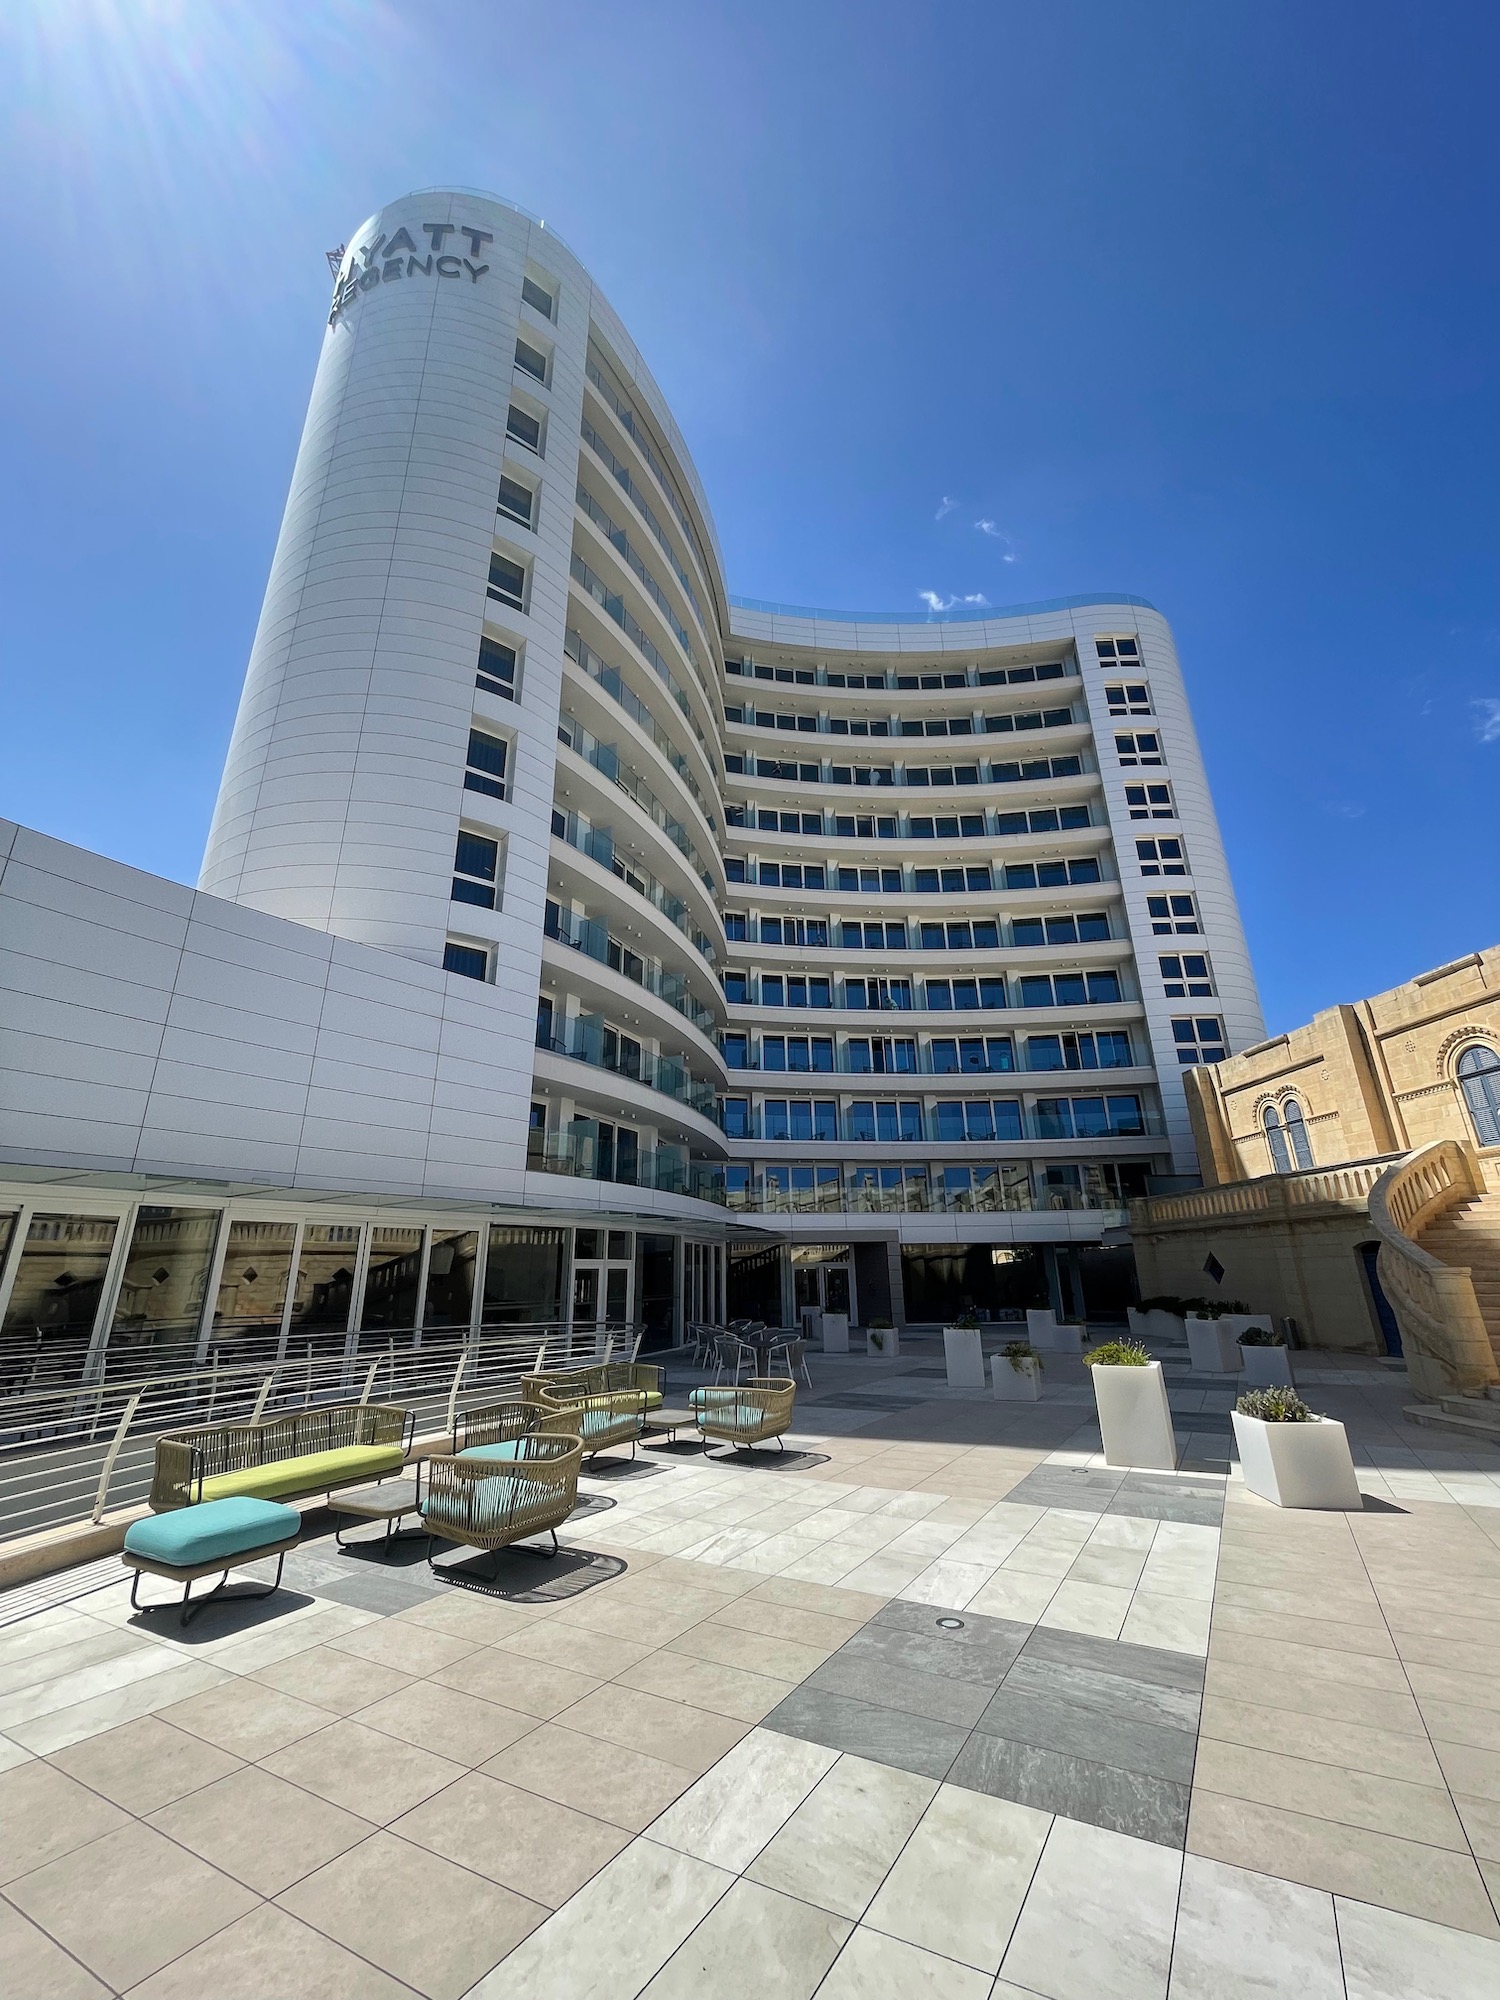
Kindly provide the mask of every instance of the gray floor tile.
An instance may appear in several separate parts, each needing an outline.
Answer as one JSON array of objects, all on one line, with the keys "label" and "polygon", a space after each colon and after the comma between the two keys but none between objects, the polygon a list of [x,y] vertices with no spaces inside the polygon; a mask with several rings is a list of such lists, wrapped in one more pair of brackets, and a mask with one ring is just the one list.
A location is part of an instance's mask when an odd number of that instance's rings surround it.
[{"label": "gray floor tile", "polygon": [[1010,1503],[1101,1512],[1115,1496],[1125,1475],[1118,1472],[1049,1468],[1029,1473],[1005,1496]]},{"label": "gray floor tile", "polygon": [[1219,1527],[1222,1519],[1223,1503],[1221,1498],[1200,1498],[1192,1495],[1166,1496],[1144,1494],[1115,1497],[1103,1511],[1111,1515],[1169,1521],[1176,1523]]},{"label": "gray floor tile", "polygon": [[[887,1604],[854,1638],[887,1649],[884,1655],[896,1664],[917,1670],[997,1685],[1019,1654],[1034,1628],[1018,1621],[970,1612],[959,1614],[924,1604],[898,1599]],[[956,1629],[943,1627],[938,1620],[962,1616],[962,1624]]]},{"label": "gray floor tile", "polygon": [[953,1679],[902,1667],[875,1656],[844,1647],[804,1680],[802,1688],[821,1690],[967,1728],[974,1726],[990,1698],[988,1683]]},{"label": "gray floor tile", "polygon": [[1050,1697],[1067,1702],[1076,1712],[1096,1714],[1122,1723],[1136,1723],[1197,1734],[1202,1699],[1196,1691],[1171,1687],[1026,1654],[1016,1661],[1002,1685],[1005,1691]]},{"label": "gray floor tile", "polygon": [[817,1690],[801,1687],[771,1711],[762,1727],[920,1775],[942,1779],[970,1734],[965,1728]]},{"label": "gray floor tile", "polygon": [[1190,1785],[1126,1771],[1095,1761],[975,1732],[946,1774],[949,1783],[1179,1850],[1185,1845]]},{"label": "gray floor tile", "polygon": [[1064,1696],[1014,1690],[1007,1685],[994,1696],[975,1726],[985,1734],[1113,1766],[1128,1772],[1191,1784],[1196,1746],[1196,1732],[1124,1720],[1097,1709],[1078,1709]]},{"label": "gray floor tile", "polygon": [[1204,1676],[1204,1662],[1196,1656],[1048,1627],[1037,1627],[1029,1637],[1022,1657],[1034,1660],[1047,1660],[1120,1676],[1158,1686],[1201,1692]]},{"label": "gray floor tile", "polygon": [[356,1575],[319,1584],[315,1593],[318,1597],[389,1616],[412,1608],[436,1595],[443,1586],[434,1586],[406,1572],[383,1573],[368,1566]]}]

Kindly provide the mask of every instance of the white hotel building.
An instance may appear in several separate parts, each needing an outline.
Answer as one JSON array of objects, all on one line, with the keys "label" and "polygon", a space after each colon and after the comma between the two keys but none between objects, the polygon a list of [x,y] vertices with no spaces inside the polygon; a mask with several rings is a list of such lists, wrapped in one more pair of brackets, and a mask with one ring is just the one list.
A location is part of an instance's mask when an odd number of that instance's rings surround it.
[{"label": "white hotel building", "polygon": [[204,1352],[252,1332],[294,1353],[305,1338],[520,1319],[644,1318],[653,1337],[743,1308],[771,1318],[817,1300],[900,1321],[1030,1302],[1099,1309],[1122,1297],[1124,1202],[1153,1176],[1193,1173],[1181,1067],[1261,1039],[1258,997],[1168,624],[1139,598],[1086,596],[973,616],[863,617],[731,599],[706,497],[668,407],[628,335],[581,265],[543,225],[495,198],[445,189],[402,198],[361,227],[345,255],[197,891],[0,822],[0,1316],[10,1339]]}]

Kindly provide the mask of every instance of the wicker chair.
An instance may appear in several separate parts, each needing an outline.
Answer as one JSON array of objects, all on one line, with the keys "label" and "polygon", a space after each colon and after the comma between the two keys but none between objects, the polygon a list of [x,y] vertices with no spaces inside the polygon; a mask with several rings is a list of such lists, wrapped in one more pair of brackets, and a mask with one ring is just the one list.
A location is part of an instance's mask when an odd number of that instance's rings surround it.
[{"label": "wicker chair", "polygon": [[513,1447],[532,1436],[549,1435],[579,1438],[578,1418],[572,1410],[549,1414],[535,1403],[509,1401],[476,1407],[458,1414],[453,1441],[453,1456],[481,1455],[488,1459],[512,1459],[520,1455]]},{"label": "wicker chair", "polygon": [[634,1457],[636,1442],[642,1434],[648,1403],[648,1390],[643,1387],[612,1389],[607,1384],[608,1368],[603,1365],[560,1373],[531,1374],[521,1377],[522,1400],[549,1415],[573,1415],[585,1456],[590,1458],[609,1447],[628,1441]]},{"label": "wicker chair", "polygon": [[557,1530],[575,1508],[582,1447],[578,1437],[537,1432],[516,1441],[518,1456],[501,1466],[478,1457],[434,1457],[428,1460],[428,1487],[422,1503],[422,1521],[428,1535],[428,1562],[433,1564],[435,1539],[492,1551],[495,1555],[494,1573],[498,1574],[498,1551],[515,1542],[550,1531],[552,1543],[551,1554],[558,1553]]},{"label": "wicker chair", "polygon": [[790,1428],[796,1391],[795,1381],[766,1377],[724,1388],[708,1387],[692,1390],[689,1399],[706,1452],[710,1439],[722,1440],[742,1449],[776,1438],[780,1449],[784,1449],[781,1436]]},{"label": "wicker chair", "polygon": [[806,1356],[806,1341],[801,1338],[789,1337],[773,1344],[768,1352],[768,1366],[774,1370],[779,1362],[786,1376],[795,1380],[799,1372],[807,1387],[813,1387]]},{"label": "wicker chair", "polygon": [[632,1362],[610,1362],[603,1365],[604,1389],[610,1394],[639,1390],[645,1391],[647,1398],[647,1412],[659,1408],[663,1402],[664,1370],[660,1365]]}]

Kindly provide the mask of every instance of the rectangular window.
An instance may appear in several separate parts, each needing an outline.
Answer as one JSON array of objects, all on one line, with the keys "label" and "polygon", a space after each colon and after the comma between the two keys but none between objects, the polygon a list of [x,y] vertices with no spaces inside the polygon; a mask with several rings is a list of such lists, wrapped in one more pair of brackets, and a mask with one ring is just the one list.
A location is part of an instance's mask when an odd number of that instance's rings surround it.
[{"label": "rectangular window", "polygon": [[504,740],[478,730],[470,729],[464,783],[465,789],[504,800],[506,796],[505,782],[507,746]]},{"label": "rectangular window", "polygon": [[1153,934],[1199,934],[1200,926],[1194,897],[1190,895],[1152,896],[1146,898]]},{"label": "rectangular window", "polygon": [[460,831],[457,839],[451,900],[492,909],[496,907],[496,883],[498,875],[499,846],[496,841],[477,834]]},{"label": "rectangular window", "polygon": [[1170,786],[1164,783],[1128,784],[1125,791],[1129,819],[1133,820],[1154,819],[1174,819],[1176,815]]},{"label": "rectangular window", "polygon": [[1096,651],[1101,662],[1120,660],[1135,662],[1138,658],[1138,640],[1136,636],[1123,637],[1107,636],[1095,639]]},{"label": "rectangular window", "polygon": [[521,294],[523,302],[539,313],[550,321],[554,318],[555,308],[555,298],[530,277],[524,277]]},{"label": "rectangular window", "polygon": [[744,860],[739,858],[727,858],[725,862],[726,880],[732,883],[743,884],[747,882],[746,864]]},{"label": "rectangular window", "polygon": [[723,920],[726,939],[733,942],[747,942],[748,932],[747,919],[744,913],[726,912]]},{"label": "rectangular window", "polygon": [[1212,997],[1214,990],[1210,962],[1207,956],[1202,954],[1162,955],[1158,962],[1166,996],[1171,998]]},{"label": "rectangular window", "polygon": [[514,647],[482,637],[475,684],[484,691],[510,699],[515,700],[518,657]]},{"label": "rectangular window", "polygon": [[525,611],[526,570],[523,565],[499,553],[492,553],[490,560],[487,596],[520,611]]},{"label": "rectangular window", "polygon": [[1183,1067],[1224,1061],[1227,1052],[1227,1044],[1221,1019],[1214,1017],[1173,1017],[1171,1024],[1178,1061]]},{"label": "rectangular window", "polygon": [[748,1068],[748,1036],[738,1033],[726,1033],[722,1040],[722,1049],[726,1068],[740,1070]]},{"label": "rectangular window", "polygon": [[1147,715],[1153,714],[1148,687],[1145,683],[1127,682],[1107,685],[1105,691],[1108,710],[1112,717]]},{"label": "rectangular window", "polygon": [[723,985],[726,1001],[731,1004],[749,1004],[749,976],[742,972],[726,972],[723,976]]},{"label": "rectangular window", "polygon": [[750,1107],[748,1098],[725,1098],[723,1102],[724,1121],[723,1126],[726,1136],[734,1138],[747,1138],[752,1136],[750,1121]]},{"label": "rectangular window", "polygon": [[1050,1007],[1053,1003],[1052,985],[1051,978],[1045,975],[1023,975],[1020,979],[1020,1004],[1024,1007]]},{"label": "rectangular window", "polygon": [[533,452],[541,455],[542,429],[540,419],[513,403],[509,406],[507,424],[507,436]]},{"label": "rectangular window", "polygon": [[1088,1003],[1093,1004],[1107,1004],[1119,1002],[1122,997],[1119,976],[1115,971],[1089,972],[1086,981]]},{"label": "rectangular window", "polygon": [[517,337],[514,355],[515,365],[540,383],[546,384],[548,372],[548,356],[523,338]]},{"label": "rectangular window", "polygon": [[497,501],[497,511],[531,529],[535,525],[533,515],[535,496],[531,489],[520,482],[508,476],[501,476]]},{"label": "rectangular window", "polygon": [[1122,766],[1159,765],[1163,762],[1159,736],[1153,732],[1137,732],[1130,733],[1116,733],[1115,742],[1118,759]]},{"label": "rectangular window", "polygon": [[443,969],[448,972],[483,981],[488,979],[489,955],[485,949],[449,940],[445,943],[443,957]]},{"label": "rectangular window", "polygon": [[1137,840],[1135,844],[1141,872],[1142,876],[1184,876],[1188,872],[1183,845],[1180,839],[1173,837],[1159,837],[1152,840]]},{"label": "rectangular window", "polygon": [[784,981],[782,975],[763,975],[760,984],[760,999],[762,1005],[779,1007],[785,1004],[784,991]]}]

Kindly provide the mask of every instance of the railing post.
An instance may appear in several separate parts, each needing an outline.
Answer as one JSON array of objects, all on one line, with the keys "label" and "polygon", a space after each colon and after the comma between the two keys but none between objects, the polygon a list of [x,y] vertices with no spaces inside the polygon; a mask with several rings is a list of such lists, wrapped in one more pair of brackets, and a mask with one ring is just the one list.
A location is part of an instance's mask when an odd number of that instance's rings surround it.
[{"label": "railing post", "polygon": [[249,1420],[252,1424],[260,1422],[276,1376],[279,1370],[280,1363],[273,1363],[267,1372],[254,1403]]},{"label": "railing post", "polygon": [[360,1399],[361,1406],[366,1406],[371,1402],[376,1378],[383,1361],[383,1357],[378,1356],[368,1370],[363,1393]]},{"label": "railing post", "polygon": [[102,1465],[91,1516],[92,1524],[97,1525],[103,1518],[108,1488],[114,1467],[125,1438],[148,1384],[143,1384],[128,1400]]},{"label": "railing post", "polygon": [[468,1352],[466,1348],[462,1354],[451,1385],[448,1401],[446,1431],[451,1441],[456,1429],[456,1408],[460,1387],[469,1359]]}]

